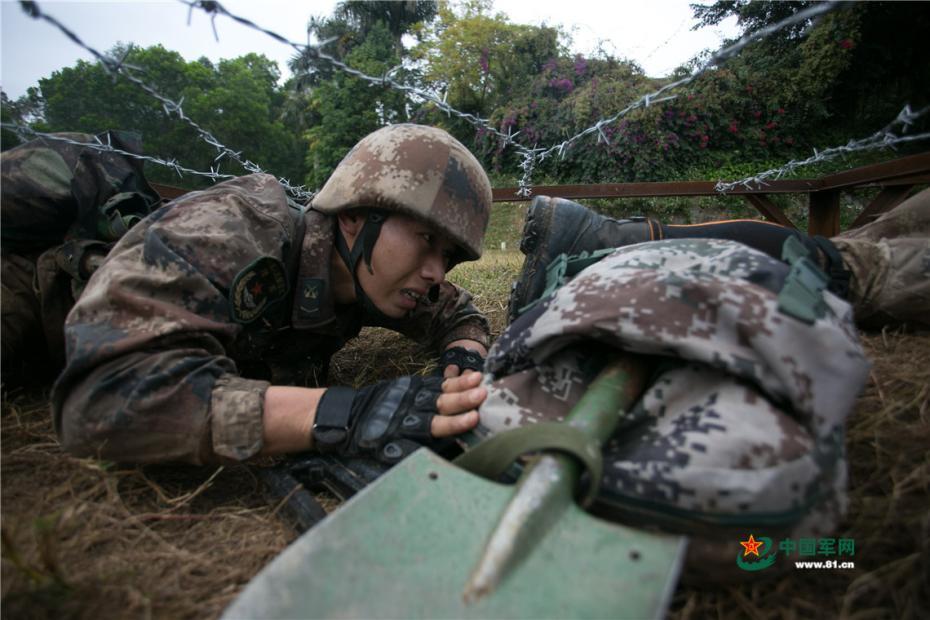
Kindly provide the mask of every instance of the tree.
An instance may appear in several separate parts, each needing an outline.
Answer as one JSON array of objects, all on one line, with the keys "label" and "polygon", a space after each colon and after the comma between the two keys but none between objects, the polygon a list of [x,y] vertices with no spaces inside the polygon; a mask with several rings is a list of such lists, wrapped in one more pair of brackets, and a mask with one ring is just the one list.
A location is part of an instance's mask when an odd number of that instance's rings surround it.
[{"label": "tree", "polygon": [[[407,121],[405,98],[401,92],[372,84],[343,72],[337,72],[329,79],[315,86],[310,92],[310,110],[317,122],[304,133],[308,144],[306,183],[313,188],[322,185],[342,158],[361,137],[388,123]],[[371,29],[362,43],[350,51],[346,57],[347,64],[369,75],[380,75],[400,62],[393,54],[393,40],[385,24],[376,23]]]},{"label": "tree", "polygon": [[[361,137],[388,123],[405,122],[409,117],[409,104],[404,93],[346,74],[308,52],[292,59],[290,65],[296,76],[286,97],[287,118],[300,116],[308,149],[306,161],[307,172],[305,183],[312,187],[319,187],[326,180],[340,160]],[[350,1],[339,4],[333,16],[326,18],[311,18],[308,28],[317,40],[328,42],[324,49],[327,54],[370,76],[379,76],[393,70],[396,79],[407,82],[411,79],[412,68],[403,64],[407,55],[402,43],[403,34],[416,28],[419,19],[431,19],[435,14],[435,3],[422,1],[386,2],[364,2]]]},{"label": "tree", "polygon": [[[119,57],[126,55],[126,62],[138,68],[138,76],[166,97],[182,103],[185,114],[209,131],[221,142],[270,172],[297,180],[303,177],[304,149],[299,132],[287,130],[282,120],[285,98],[277,87],[279,72],[275,64],[262,55],[250,54],[236,59],[224,60],[215,65],[206,59],[189,62],[176,53],[157,46],[143,49],[119,45],[110,54]],[[145,153],[175,160],[187,167],[208,172],[218,152],[175,115],[167,116],[160,102],[127,80],[109,75],[100,64],[79,61],[75,66],[63,69],[40,81],[41,92],[48,129],[54,131],[81,131],[96,133],[109,129],[133,130],[142,134]],[[168,168],[148,167],[147,174],[152,180],[201,188],[210,181],[196,178],[180,178]],[[230,159],[218,162],[222,172],[238,174],[246,171]]]},{"label": "tree", "polygon": [[349,24],[355,27],[364,38],[376,24],[384,24],[393,39],[394,55],[398,58],[403,58],[405,54],[402,37],[409,32],[416,24],[429,22],[437,15],[438,5],[437,0],[348,0],[337,5],[334,17],[345,20]]},{"label": "tree", "polygon": [[427,86],[444,93],[449,104],[463,111],[486,116],[506,101],[528,89],[547,62],[565,52],[559,41],[561,34],[559,29],[512,24],[502,13],[490,14],[491,4],[486,0],[467,0],[458,11],[446,1],[440,5],[438,19],[424,30],[422,42],[415,48],[412,56],[423,64],[422,78]]},{"label": "tree", "polygon": [[[0,89],[0,120],[4,123],[16,123],[16,119],[11,109],[10,102],[5,92]],[[0,133],[0,150],[6,150],[18,145],[22,142],[15,133],[5,128]]]},{"label": "tree", "polygon": [[[783,107],[798,117],[797,129],[813,143],[826,143],[869,134],[882,127],[908,102],[915,108],[930,104],[930,66],[923,57],[923,44],[930,29],[930,13],[922,3],[861,2],[847,4],[814,23],[807,21],[785,28],[743,51],[738,57],[728,62],[726,66],[753,86],[764,81],[771,83],[770,97],[778,97]],[[737,16],[743,35],[757,31],[808,7],[813,2],[789,2],[734,0],[721,0],[709,5],[691,5],[702,25],[716,24],[730,16]]]}]

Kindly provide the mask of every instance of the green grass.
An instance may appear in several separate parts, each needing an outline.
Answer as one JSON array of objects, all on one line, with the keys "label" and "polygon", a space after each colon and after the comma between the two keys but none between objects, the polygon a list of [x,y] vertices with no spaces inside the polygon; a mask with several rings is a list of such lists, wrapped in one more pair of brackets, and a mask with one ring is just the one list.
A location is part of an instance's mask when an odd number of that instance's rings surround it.
[{"label": "green grass", "polygon": [[[493,336],[499,335],[506,323],[508,301],[511,285],[518,277],[524,258],[520,251],[511,250],[505,251],[487,250],[480,260],[457,265],[448,275],[449,280],[472,293],[475,306],[487,316],[490,322]],[[508,248],[516,246],[508,241]]]}]

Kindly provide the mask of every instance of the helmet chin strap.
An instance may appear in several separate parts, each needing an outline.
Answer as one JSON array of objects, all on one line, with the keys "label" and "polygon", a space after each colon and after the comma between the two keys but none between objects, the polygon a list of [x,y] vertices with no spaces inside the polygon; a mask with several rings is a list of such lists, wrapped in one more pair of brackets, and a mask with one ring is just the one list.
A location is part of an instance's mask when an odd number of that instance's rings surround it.
[{"label": "helmet chin strap", "polygon": [[373,248],[380,234],[381,228],[388,215],[387,211],[372,209],[367,211],[367,216],[351,250],[350,250],[340,227],[337,221],[335,243],[336,249],[352,276],[357,300],[361,303],[362,307],[366,314],[378,323],[389,323],[393,320],[383,313],[371,300],[362,287],[357,274],[357,267],[360,260],[364,257],[364,263],[370,274],[374,273],[371,264],[371,259]]}]

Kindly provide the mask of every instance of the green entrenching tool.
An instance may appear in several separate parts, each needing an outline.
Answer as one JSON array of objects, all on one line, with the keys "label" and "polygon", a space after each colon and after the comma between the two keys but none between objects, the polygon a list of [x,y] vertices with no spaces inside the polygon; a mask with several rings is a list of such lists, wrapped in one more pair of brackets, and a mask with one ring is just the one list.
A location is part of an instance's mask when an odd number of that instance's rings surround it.
[{"label": "green entrenching tool", "polygon": [[[256,576],[224,614],[223,618],[646,618],[663,616],[677,580],[685,545],[682,537],[645,532],[594,518],[575,504],[574,497],[583,462],[591,471],[590,480],[599,480],[600,446],[617,426],[618,411],[627,409],[637,398],[644,382],[644,370],[625,360],[607,365],[553,437],[568,435],[581,442],[553,440],[559,451],[547,451],[527,465],[515,487],[492,482],[460,468],[425,449],[417,451],[303,535]],[[484,446],[510,433],[503,433],[478,445]]]}]

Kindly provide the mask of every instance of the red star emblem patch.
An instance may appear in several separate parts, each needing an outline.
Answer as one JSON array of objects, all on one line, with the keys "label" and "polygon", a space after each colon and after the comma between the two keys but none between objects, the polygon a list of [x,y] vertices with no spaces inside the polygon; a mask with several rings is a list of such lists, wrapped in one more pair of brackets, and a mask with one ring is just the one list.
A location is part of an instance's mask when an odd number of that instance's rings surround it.
[{"label": "red star emblem patch", "polygon": [[744,548],[745,550],[743,554],[744,557],[750,554],[754,554],[758,557],[761,557],[758,551],[759,547],[763,545],[763,541],[756,541],[751,533],[748,541],[741,541],[740,543]]}]

